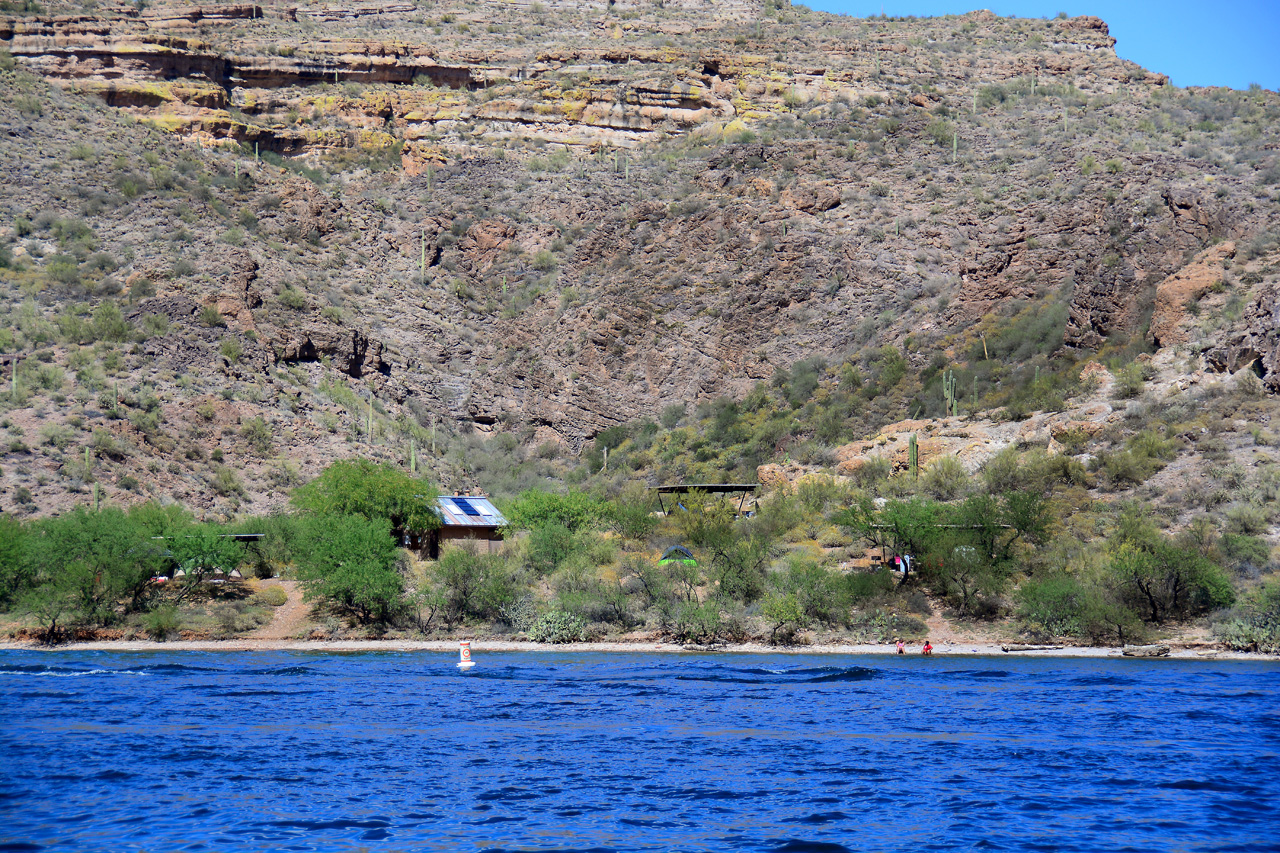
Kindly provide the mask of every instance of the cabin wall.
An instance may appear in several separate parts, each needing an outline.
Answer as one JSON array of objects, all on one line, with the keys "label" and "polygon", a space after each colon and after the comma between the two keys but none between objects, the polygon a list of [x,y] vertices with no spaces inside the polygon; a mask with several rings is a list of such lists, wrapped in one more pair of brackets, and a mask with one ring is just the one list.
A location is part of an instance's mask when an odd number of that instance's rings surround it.
[{"label": "cabin wall", "polygon": [[452,547],[457,547],[469,542],[480,553],[499,553],[505,545],[501,532],[495,528],[483,527],[461,527],[449,526],[434,531],[426,538],[422,551],[425,558],[438,559],[443,552]]}]

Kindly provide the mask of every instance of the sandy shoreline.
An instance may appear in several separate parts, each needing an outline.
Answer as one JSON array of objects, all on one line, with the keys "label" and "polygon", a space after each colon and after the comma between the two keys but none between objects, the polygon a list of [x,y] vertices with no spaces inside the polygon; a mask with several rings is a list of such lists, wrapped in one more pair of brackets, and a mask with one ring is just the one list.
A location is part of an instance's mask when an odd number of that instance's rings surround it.
[{"label": "sandy shoreline", "polygon": [[[291,651],[344,653],[353,652],[413,652],[458,653],[458,640],[413,641],[409,640],[360,640],[340,641],[234,639],[217,641],[184,640],[165,642],[134,640],[75,642],[50,647],[28,642],[0,641],[0,650],[150,652],[162,651]],[[892,644],[828,645],[777,647],[753,643],[714,646],[710,647],[657,642],[606,642],[549,644],[521,641],[476,639],[470,641],[473,656],[488,652],[623,653],[664,653],[703,654],[707,653],[893,655],[896,650]],[[1123,658],[1121,647],[1066,647],[1040,650],[1003,651],[999,645],[988,643],[937,643],[934,648],[934,656],[1054,657],[1071,658]],[[1228,651],[1209,648],[1174,646],[1166,659],[1280,661],[1280,656]],[[920,655],[920,645],[914,644],[907,647],[908,654]]]}]

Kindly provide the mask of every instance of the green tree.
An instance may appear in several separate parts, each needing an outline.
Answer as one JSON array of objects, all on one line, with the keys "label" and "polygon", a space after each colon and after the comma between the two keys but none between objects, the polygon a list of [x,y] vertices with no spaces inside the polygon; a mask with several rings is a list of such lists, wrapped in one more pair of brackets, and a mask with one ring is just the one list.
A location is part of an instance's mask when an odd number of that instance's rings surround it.
[{"label": "green tree", "polygon": [[609,523],[613,530],[626,539],[634,541],[643,541],[654,531],[659,520],[653,513],[653,500],[649,490],[638,484],[631,484],[618,497],[611,502],[608,513]]},{"label": "green tree", "polygon": [[531,529],[525,544],[525,553],[528,564],[538,574],[544,576],[554,572],[567,557],[574,551],[576,539],[575,534],[567,527],[557,521],[551,520],[539,524]]},{"label": "green tree", "polygon": [[846,591],[831,572],[812,560],[792,559],[785,570],[771,574],[770,580],[776,599],[776,593],[782,593],[795,599],[804,615],[800,628],[814,621],[830,624],[841,624],[847,621],[849,610]]},{"label": "green tree", "polygon": [[521,586],[505,559],[498,555],[483,554],[464,545],[447,549],[433,568],[433,578],[443,617],[450,628],[468,618],[499,617],[505,607],[513,603]]},{"label": "green tree", "polygon": [[1001,545],[1000,554],[1002,559],[1010,559],[1015,542],[1023,541],[1037,545],[1043,542],[1053,518],[1051,509],[1043,494],[1035,492],[1013,492],[1005,495],[1001,505],[1000,518],[1010,532]]},{"label": "green tree", "polygon": [[128,511],[129,521],[139,526],[144,533],[151,537],[174,537],[185,534],[194,524],[194,519],[191,513],[179,504],[162,504],[156,501],[148,501],[131,507]]},{"label": "green tree", "polygon": [[292,564],[299,546],[300,521],[298,517],[282,513],[245,519],[233,528],[236,533],[261,534],[260,538],[244,542],[245,561],[259,578],[273,577],[282,569]]},{"label": "green tree", "polygon": [[436,509],[437,488],[426,480],[414,478],[387,465],[364,459],[354,459],[332,463],[317,478],[295,490],[292,499],[294,504],[306,512],[319,515],[359,515],[371,521],[384,520],[389,524],[389,533],[398,542],[407,537],[411,547],[418,547],[424,534],[441,526]]},{"label": "green tree", "polygon": [[1162,540],[1145,545],[1123,540],[1113,549],[1110,556],[1111,579],[1122,589],[1127,604],[1142,613],[1145,620],[1157,624],[1174,617],[1194,614],[1229,605],[1234,601],[1234,592],[1227,578],[1220,568],[1197,553]]},{"label": "green tree", "polygon": [[965,535],[967,531],[960,529],[941,537],[933,543],[933,549],[924,561],[924,576],[935,591],[954,599],[962,613],[973,613],[979,597],[1000,594],[1007,587],[1011,571],[1008,563],[992,559],[973,544],[971,538]]},{"label": "green tree", "polygon": [[193,526],[166,539],[169,551],[177,565],[184,573],[177,601],[181,600],[200,588],[200,584],[219,569],[228,574],[239,566],[244,557],[244,549],[222,525],[202,524]]},{"label": "green tree", "polygon": [[81,623],[84,617],[82,608],[84,587],[93,583],[93,570],[86,564],[78,560],[62,565],[60,571],[28,590],[19,602],[19,609],[35,618],[44,630],[44,640],[48,643],[56,643],[61,640],[66,629]]},{"label": "green tree", "polygon": [[776,535],[779,525],[772,516],[791,508],[789,503],[777,500],[774,507],[753,519],[737,519],[733,507],[728,501],[711,499],[696,493],[686,496],[687,511],[681,511],[676,517],[683,541],[693,548],[703,561],[708,580],[714,584],[714,591],[719,596],[749,604],[759,599],[765,589],[765,572],[775,552]]},{"label": "green tree", "polygon": [[397,547],[391,533],[390,523],[385,518],[369,518],[359,515],[317,514],[307,518],[303,524],[302,547],[297,566],[299,579],[303,582],[307,599],[324,599],[332,606],[352,616],[361,624],[386,623],[399,611],[404,590],[403,578],[396,570]]},{"label": "green tree", "polygon": [[117,608],[135,609],[141,606],[151,576],[164,564],[166,557],[164,544],[151,538],[143,527],[135,523],[120,509],[113,507],[93,511],[80,507],[62,516],[40,520],[31,526],[27,541],[29,567],[36,584],[63,583],[62,574],[73,566],[80,599],[79,610],[84,619],[96,624],[108,624],[117,614]]},{"label": "green tree", "polygon": [[806,627],[807,620],[796,593],[775,591],[770,593],[764,600],[761,606],[761,613],[772,626],[770,637],[771,642],[776,642],[779,630],[783,631],[783,639],[790,639],[797,629]]},{"label": "green tree", "polygon": [[26,538],[26,529],[19,521],[6,514],[0,514],[0,609],[10,605],[29,587],[31,580],[30,568],[25,558]]},{"label": "green tree", "polygon": [[540,490],[527,490],[505,507],[504,513],[513,528],[531,530],[544,524],[553,523],[561,525],[574,533],[584,530],[597,528],[609,517],[610,508],[607,503],[584,492],[572,491],[562,495]]},{"label": "green tree", "polygon": [[856,535],[883,549],[885,554],[894,553],[911,554],[918,559],[930,551],[940,534],[941,512],[938,504],[931,500],[917,497],[904,501],[888,501],[879,509],[869,495],[863,495],[847,508],[831,516],[834,522],[848,528]]}]

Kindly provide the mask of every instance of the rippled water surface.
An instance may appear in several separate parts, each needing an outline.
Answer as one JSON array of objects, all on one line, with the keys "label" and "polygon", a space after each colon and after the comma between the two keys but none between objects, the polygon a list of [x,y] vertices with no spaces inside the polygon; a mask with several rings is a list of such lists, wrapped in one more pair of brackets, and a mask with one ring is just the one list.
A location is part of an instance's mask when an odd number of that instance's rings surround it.
[{"label": "rippled water surface", "polygon": [[58,653],[0,652],[0,850],[761,850],[788,851],[887,850],[1212,851],[1280,849],[1280,664],[1248,662],[882,657],[602,654],[477,654],[477,670],[460,676],[453,655],[413,653]]}]

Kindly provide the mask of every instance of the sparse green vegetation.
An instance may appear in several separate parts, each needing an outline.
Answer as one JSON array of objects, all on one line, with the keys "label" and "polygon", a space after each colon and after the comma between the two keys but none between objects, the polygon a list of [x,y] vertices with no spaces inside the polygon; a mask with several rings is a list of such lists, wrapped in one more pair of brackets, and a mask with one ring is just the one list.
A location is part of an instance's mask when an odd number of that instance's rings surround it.
[{"label": "sparse green vegetation", "polygon": [[[31,73],[41,65],[0,51],[11,129],[0,146],[24,174],[0,192],[11,227],[0,240],[0,340],[3,426],[0,495],[19,538],[67,509],[157,499],[272,532],[273,546],[244,554],[246,572],[303,576],[327,618],[375,631],[476,627],[568,640],[642,629],[693,642],[754,636],[785,644],[836,631],[851,639],[918,630],[905,614],[928,598],[951,617],[994,621],[1009,631],[1115,641],[1159,634],[1175,621],[1257,626],[1254,591],[1275,572],[1276,410],[1266,299],[1276,280],[1279,103],[1272,92],[1177,89],[1126,65],[1128,79],[1095,87],[1090,67],[1112,51],[1073,51],[1072,83],[1042,60],[1095,34],[1050,21],[976,18],[841,20],[769,2],[763,20],[721,32],[665,26],[685,13],[659,3],[612,11],[609,28],[579,9],[534,10],[524,31],[505,13],[478,27],[463,11],[395,13],[330,22],[335,39],[422,35],[447,50],[559,51],[562,25],[597,54],[617,54],[612,18],[631,58],[587,71],[569,65],[522,79],[434,70],[402,86],[343,72],[301,88],[250,87],[229,103],[202,80],[113,81],[109,90],[52,87]],[[376,545],[384,522],[394,545],[430,525],[426,479],[495,496],[514,526],[504,554],[448,550],[438,564]],[[176,630],[233,633],[263,618],[258,601],[209,600],[171,613],[117,599],[111,624],[171,635]],[[660,516],[650,485],[757,481],[773,484],[745,519],[732,504],[696,493]],[[83,570],[71,567],[29,611],[54,635],[83,622]],[[1158,285],[1209,248],[1214,271],[1181,316]],[[275,17],[270,38],[218,37],[208,50],[306,56]],[[886,535],[920,559],[906,581],[868,565],[867,546]],[[309,569],[293,534],[328,515],[348,519]],[[741,48],[715,87],[699,82],[727,37]],[[29,588],[30,568],[6,569],[0,552],[0,606],[18,607],[2,586]],[[694,548],[697,567],[658,566],[656,556],[676,541]],[[195,111],[239,143],[197,147],[182,140],[210,133]],[[287,517],[254,517],[308,480]],[[1151,531],[1120,533],[1133,504],[1146,508]],[[322,463],[360,455],[371,467],[314,474]],[[891,33],[912,51],[833,49],[851,43],[884,46]],[[366,597],[344,568],[371,579]]]}]

